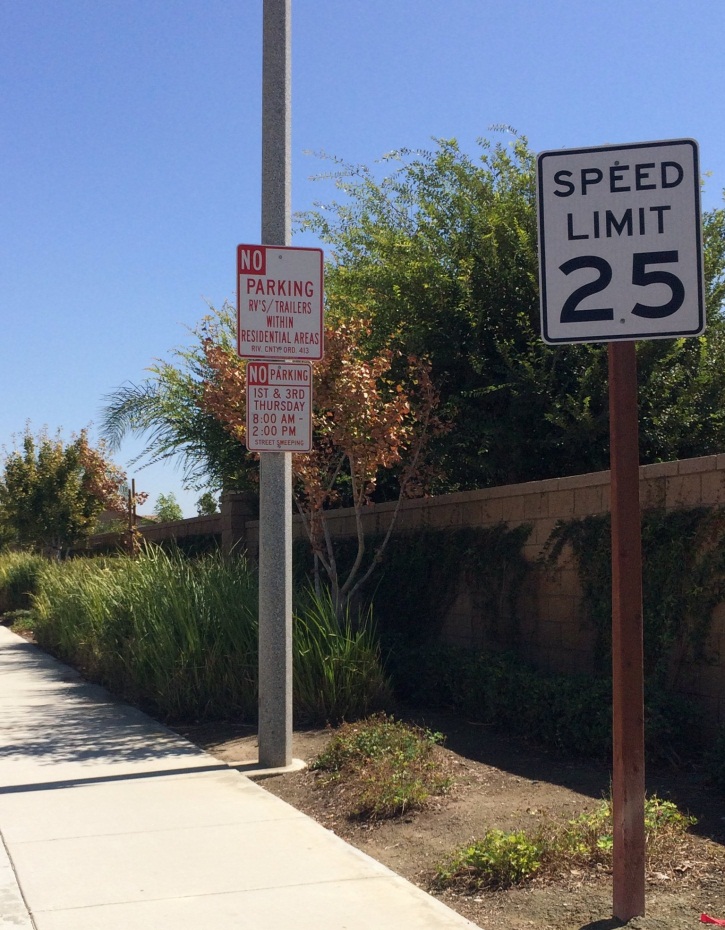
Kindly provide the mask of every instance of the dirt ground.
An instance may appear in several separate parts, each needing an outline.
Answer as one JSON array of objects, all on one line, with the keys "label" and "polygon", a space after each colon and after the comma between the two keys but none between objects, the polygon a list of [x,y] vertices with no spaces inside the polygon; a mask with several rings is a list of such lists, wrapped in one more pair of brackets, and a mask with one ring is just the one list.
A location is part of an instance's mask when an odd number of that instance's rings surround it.
[{"label": "dirt ground", "polygon": [[[477,838],[490,828],[509,830],[534,827],[541,817],[561,822],[595,806],[609,792],[610,772],[606,765],[560,759],[483,727],[450,717],[412,712],[396,716],[446,734],[444,756],[456,782],[450,794],[434,800],[428,810],[391,821],[368,825],[349,821],[329,792],[318,789],[316,773],[306,770],[265,779],[259,784],[430,893],[435,866],[455,848]],[[624,926],[638,930],[683,930],[700,926],[701,913],[725,919],[725,798],[709,791],[696,771],[648,770],[647,791],[672,800],[699,819],[680,857],[665,870],[647,874],[647,914],[624,925],[612,918],[612,875],[605,871],[589,875],[575,870],[556,883],[537,881],[519,889],[463,895],[448,891],[438,895],[446,904],[486,930],[604,930]],[[228,723],[179,728],[179,732],[220,759],[230,762],[249,762],[257,759],[256,730]],[[331,730],[302,730],[294,733],[294,756],[309,762],[327,745]]]}]

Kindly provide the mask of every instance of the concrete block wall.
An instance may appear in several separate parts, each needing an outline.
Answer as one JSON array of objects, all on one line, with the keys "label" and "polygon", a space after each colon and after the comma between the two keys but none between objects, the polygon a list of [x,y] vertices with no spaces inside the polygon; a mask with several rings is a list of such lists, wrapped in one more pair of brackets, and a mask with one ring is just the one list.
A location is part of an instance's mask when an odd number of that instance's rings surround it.
[{"label": "concrete block wall", "polygon": [[151,542],[159,542],[165,539],[172,538],[179,540],[191,537],[204,536],[221,536],[221,514],[207,515],[160,524],[150,524],[139,527],[140,532],[145,539]]},{"label": "concrete block wall", "polygon": [[[526,523],[533,527],[523,554],[535,566],[528,586],[522,595],[520,645],[523,656],[541,668],[554,672],[587,673],[593,669],[594,631],[584,614],[576,565],[571,552],[564,551],[555,571],[545,571],[536,564],[556,521],[610,512],[610,475],[607,471],[402,502],[394,533],[412,532],[425,528],[491,527],[504,520],[511,527]],[[640,498],[642,508],[664,507],[668,509],[725,504],[725,453],[703,457],[640,467]],[[684,666],[681,673],[682,692],[701,706],[706,726],[725,724],[725,604],[716,610],[707,665]],[[486,621],[464,579],[444,624],[444,635],[450,640],[472,648],[487,641],[486,630],[480,628]],[[383,533],[387,528],[395,507],[393,503],[369,506],[362,517],[366,533]],[[355,535],[354,515],[344,509],[327,514],[332,536]],[[247,525],[247,544],[253,552],[257,543],[259,525],[251,520]],[[301,520],[293,517],[294,535],[305,536]]]}]

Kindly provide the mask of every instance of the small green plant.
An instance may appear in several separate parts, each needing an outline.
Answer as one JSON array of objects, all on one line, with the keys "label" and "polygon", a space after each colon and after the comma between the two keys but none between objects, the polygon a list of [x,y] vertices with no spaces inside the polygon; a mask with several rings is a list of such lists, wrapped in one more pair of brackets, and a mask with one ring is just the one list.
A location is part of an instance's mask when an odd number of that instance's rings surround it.
[{"label": "small green plant", "polygon": [[313,770],[339,773],[347,769],[356,768],[378,758],[388,755],[394,755],[404,761],[415,761],[429,757],[432,747],[443,742],[443,734],[398,721],[392,716],[380,713],[353,724],[344,724],[332,738],[327,747],[312,764]]},{"label": "small green plant", "polygon": [[[614,845],[613,836],[612,800],[606,799],[596,808],[570,821],[562,828],[555,831],[546,844],[545,860],[550,870],[558,866],[569,868],[576,865],[586,867],[599,863],[610,867]],[[652,867],[667,860],[673,847],[679,842],[690,826],[696,822],[695,818],[681,812],[674,803],[653,795],[645,800],[644,822],[648,864]]]},{"label": "small green plant", "polygon": [[349,817],[369,820],[396,817],[408,811],[422,809],[432,796],[447,793],[452,783],[435,752],[435,747],[443,738],[441,734],[407,724],[381,713],[354,724],[344,724],[332,738],[326,750],[317,757],[310,768],[322,774],[318,784],[326,789],[342,788],[346,797]]},{"label": "small green plant", "polygon": [[[523,831],[505,833],[500,830],[489,830],[481,840],[456,851],[437,869],[436,882],[439,886],[451,885],[472,893],[483,888],[497,889],[523,883],[536,874],[553,878],[569,873],[572,868],[586,869],[598,866],[612,867],[613,842],[612,800],[603,800],[594,810],[585,812],[562,825],[543,823],[533,835]],[[650,869],[666,870],[674,857],[673,853],[681,843],[684,835],[695,819],[679,811],[675,804],[653,795],[645,801],[645,828],[647,863]]]},{"label": "small green plant", "polygon": [[542,863],[542,844],[524,831],[505,832],[497,829],[487,831],[481,840],[457,851],[448,862],[438,868],[436,880],[439,885],[455,885],[463,890],[474,892],[482,888],[503,889],[522,883],[538,872]]},{"label": "small green plant", "polygon": [[573,867],[587,868],[599,863],[608,864],[611,860],[613,844],[612,807],[610,800],[603,800],[594,810],[585,812],[558,828],[554,827],[547,837],[545,853],[545,860],[549,871],[557,872]]},{"label": "small green plant", "polygon": [[653,796],[645,801],[645,826],[647,857],[647,861],[650,868],[658,868],[664,870],[672,858],[672,851],[682,840],[689,828],[697,822],[696,818],[680,811],[674,803]]}]

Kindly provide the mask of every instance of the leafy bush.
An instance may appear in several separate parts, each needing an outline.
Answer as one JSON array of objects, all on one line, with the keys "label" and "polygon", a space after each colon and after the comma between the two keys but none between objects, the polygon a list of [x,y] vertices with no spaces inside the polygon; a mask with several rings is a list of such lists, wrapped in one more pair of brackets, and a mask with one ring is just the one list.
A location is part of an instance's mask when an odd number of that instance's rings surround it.
[{"label": "leafy bush", "polygon": [[323,774],[319,782],[322,787],[343,786],[350,817],[365,819],[394,818],[408,811],[422,809],[431,796],[446,793],[452,781],[442,770],[434,748],[443,739],[441,734],[406,724],[383,713],[354,724],[344,724],[331,740],[326,750],[317,757],[310,768]]},{"label": "leafy bush", "polygon": [[38,577],[41,570],[46,563],[45,559],[40,555],[28,552],[19,552],[7,551],[0,554],[0,613],[29,609],[31,596],[36,590]]},{"label": "leafy bush", "polygon": [[[401,699],[419,705],[451,710],[464,716],[528,738],[557,751],[575,755],[608,757],[612,742],[611,719],[612,696],[610,677],[543,674],[511,654],[488,654],[443,644],[431,646],[399,641],[389,655],[388,666],[396,692]],[[679,758],[693,742],[695,712],[686,700],[674,697],[653,684],[647,688],[646,737],[648,755],[651,760]]]},{"label": "leafy bush", "polygon": [[529,879],[541,868],[542,843],[528,836],[525,831],[506,832],[495,829],[487,831],[483,839],[457,851],[446,864],[439,867],[437,874],[437,884],[462,886],[466,891],[476,891],[482,888],[505,889]]}]

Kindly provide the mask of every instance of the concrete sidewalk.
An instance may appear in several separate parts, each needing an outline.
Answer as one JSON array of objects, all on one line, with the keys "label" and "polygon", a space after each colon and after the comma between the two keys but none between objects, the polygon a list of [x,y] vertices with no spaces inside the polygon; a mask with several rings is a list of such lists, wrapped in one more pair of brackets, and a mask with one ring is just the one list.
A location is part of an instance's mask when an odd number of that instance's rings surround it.
[{"label": "concrete sidewalk", "polygon": [[128,706],[113,701],[103,689],[87,684],[73,671],[0,626],[0,928],[48,930],[193,930],[322,930],[461,930],[475,926],[240,774]]}]

